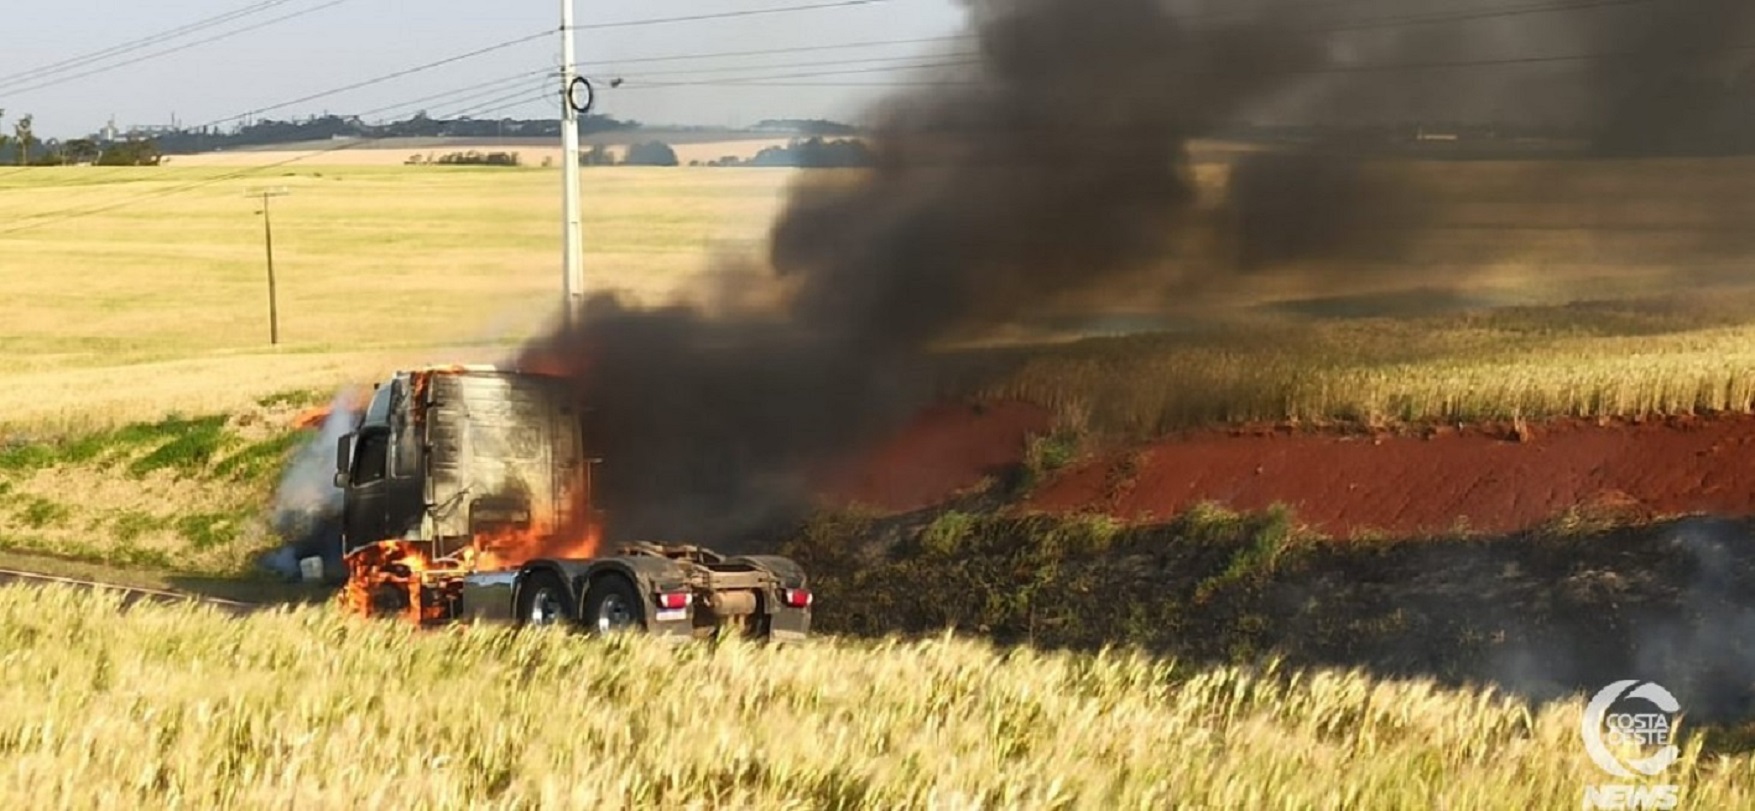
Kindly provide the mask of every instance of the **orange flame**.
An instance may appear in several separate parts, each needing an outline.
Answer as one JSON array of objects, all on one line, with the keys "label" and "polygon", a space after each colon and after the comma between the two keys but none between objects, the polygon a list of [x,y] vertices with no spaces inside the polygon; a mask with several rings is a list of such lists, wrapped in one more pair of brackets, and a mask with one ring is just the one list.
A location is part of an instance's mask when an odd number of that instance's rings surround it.
[{"label": "orange flame", "polygon": [[345,558],[350,578],[339,596],[344,611],[366,617],[394,615],[423,626],[451,619],[466,575],[477,571],[504,571],[518,568],[530,560],[545,557],[587,559],[596,556],[600,541],[599,528],[592,524],[577,532],[549,532],[540,526],[489,533],[476,537],[470,547],[454,559],[432,560],[420,543],[392,539],[357,549]]},{"label": "orange flame", "polygon": [[312,430],[320,428],[332,415],[338,404],[343,410],[356,413],[364,410],[370,401],[369,393],[354,388],[344,402],[338,395],[337,402],[305,408],[291,418],[291,426],[296,430]]},{"label": "orange flame", "polygon": [[449,613],[448,604],[461,586],[461,580],[453,575],[462,573],[443,566],[435,565],[417,543],[394,541],[385,541],[358,549],[346,556],[349,579],[340,596],[344,609],[361,616],[398,615],[418,624],[445,620]]},{"label": "orange flame", "polygon": [[292,427],[297,430],[307,430],[319,428],[328,420],[332,413],[332,408],[328,404],[311,408],[301,412],[293,418]]},{"label": "orange flame", "polygon": [[533,559],[548,557],[574,559],[586,559],[596,556],[600,542],[600,531],[593,525],[570,531],[552,531],[539,523],[526,528],[516,528],[487,533],[476,537],[473,544],[471,563],[476,570],[503,570],[516,568]]}]

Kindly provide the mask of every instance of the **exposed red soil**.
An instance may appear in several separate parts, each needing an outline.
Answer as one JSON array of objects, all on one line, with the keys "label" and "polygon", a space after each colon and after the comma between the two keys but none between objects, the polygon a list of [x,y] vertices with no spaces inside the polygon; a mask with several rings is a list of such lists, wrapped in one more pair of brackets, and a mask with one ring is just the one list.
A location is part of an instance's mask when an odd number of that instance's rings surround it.
[{"label": "exposed red soil", "polygon": [[[1694,513],[1755,516],[1755,416],[1728,415],[1611,422],[1568,420],[1543,422],[1521,431],[1502,425],[1371,434],[1261,427],[1202,430],[1099,456],[1073,466],[1038,488],[1021,508],[1054,512],[1101,511],[1129,520],[1168,519],[1205,500],[1246,512],[1285,503],[1301,523],[1331,536],[1345,537],[1369,531],[1401,537],[1454,531],[1512,532],[1539,525],[1576,508],[1639,518]],[[1035,407],[1016,403],[991,406],[979,413],[964,406],[931,410],[850,473],[834,478],[828,490],[832,497],[897,510],[927,507],[1022,461],[1027,436],[1048,430],[1050,415]]]},{"label": "exposed red soil", "polygon": [[1727,416],[1602,424],[1574,420],[1547,422],[1521,434],[1487,427],[1409,435],[1343,436],[1282,431],[1210,432],[1156,442],[1138,450],[1074,467],[1037,492],[1024,506],[1048,511],[1101,510],[1129,519],[1173,516],[1204,500],[1241,510],[1261,510],[1277,502],[1289,505],[1302,523],[1339,538],[1370,530],[1398,536],[1440,533],[1464,527],[1471,531],[1510,532],[1537,526],[1577,507],[1647,517],[1701,512],[1729,516],[1755,515],[1755,417]]},{"label": "exposed red soil", "polygon": [[928,507],[961,491],[980,485],[986,477],[1002,474],[1022,460],[1028,436],[1048,432],[1053,418],[1047,410],[1015,401],[980,405],[941,405],[923,412],[893,438],[863,457],[826,474],[821,492],[831,500],[899,511]]}]

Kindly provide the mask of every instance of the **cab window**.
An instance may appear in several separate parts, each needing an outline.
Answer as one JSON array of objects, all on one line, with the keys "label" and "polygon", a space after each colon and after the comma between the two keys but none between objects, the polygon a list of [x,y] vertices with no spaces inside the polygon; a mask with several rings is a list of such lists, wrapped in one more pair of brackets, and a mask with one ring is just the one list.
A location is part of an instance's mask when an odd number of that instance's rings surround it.
[{"label": "cab window", "polygon": [[399,428],[394,455],[394,477],[399,478],[407,478],[413,476],[418,472],[419,450],[419,434],[413,426],[405,424]]},{"label": "cab window", "polygon": [[357,460],[354,477],[355,484],[363,484],[382,480],[385,476],[388,458],[389,434],[383,431],[374,431],[360,435],[356,452]]}]

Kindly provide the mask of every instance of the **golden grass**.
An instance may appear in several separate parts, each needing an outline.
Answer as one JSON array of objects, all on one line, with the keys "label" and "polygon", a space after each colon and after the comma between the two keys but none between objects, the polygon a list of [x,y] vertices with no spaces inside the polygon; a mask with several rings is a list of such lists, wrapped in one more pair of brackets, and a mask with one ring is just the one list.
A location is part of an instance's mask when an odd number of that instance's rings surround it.
[{"label": "golden grass", "polygon": [[174,418],[53,439],[0,443],[0,550],[89,562],[217,576],[236,576],[253,570],[256,555],[281,543],[268,527],[270,498],[287,461],[312,438],[310,434],[293,430],[294,415],[326,399],[320,390],[313,393],[290,392],[239,409],[224,417]]},{"label": "golden grass", "polygon": [[0,375],[0,425],[46,435],[76,435],[88,431],[154,420],[169,414],[238,414],[250,411],[262,397],[289,390],[335,390],[346,384],[367,386],[402,368],[436,362],[489,362],[504,358],[508,349],[470,347],[455,349],[310,352],[212,353],[189,359],[152,361],[115,366],[69,364],[59,369],[39,358],[31,360],[31,370]]},{"label": "golden grass", "polygon": [[[252,482],[192,481],[164,470],[134,479],[112,469],[77,467],[42,472],[6,490],[7,509],[0,511],[0,548],[21,552],[61,556],[86,561],[104,561],[137,566],[175,566],[183,571],[231,575],[251,569],[254,554],[278,543],[267,536],[259,518],[265,493]],[[226,541],[203,545],[184,532],[181,523],[190,519],[203,522],[191,532],[223,532]]]},{"label": "golden grass", "polygon": [[[92,216],[63,221],[47,215],[41,227],[0,238],[0,424],[33,428],[85,421],[107,426],[177,411],[208,413],[284,388],[370,381],[396,363],[501,356],[548,325],[559,299],[558,170],[295,165],[156,197],[135,198],[224,177],[228,169],[73,167],[29,170],[0,177],[0,233],[42,215],[126,204]],[[708,251],[758,240],[789,173],[782,170],[592,169],[585,180],[588,282],[594,289],[623,291],[647,301],[669,298],[709,267]],[[269,348],[261,217],[244,190],[261,185],[287,186],[294,194],[273,201],[282,347]]]},{"label": "golden grass", "polygon": [[[319,165],[321,157],[232,179],[219,167],[33,169],[0,175],[0,232],[48,213],[45,225],[0,240],[0,427],[68,432],[181,413],[225,413],[274,390],[371,381],[408,362],[497,359],[548,324],[558,296],[558,169]],[[1741,320],[1671,327],[1663,334],[1525,329],[1515,341],[1485,341],[1470,323],[1395,320],[1302,328],[1272,320],[1265,329],[1282,344],[1266,348],[1246,330],[1234,342],[1148,338],[1089,364],[1090,352],[1054,353],[998,390],[1067,408],[1118,412],[1110,422],[1147,432],[1193,420],[1237,418],[1378,418],[1635,411],[1742,406],[1746,355],[1742,348]],[[1581,296],[1648,296],[1683,284],[1736,282],[1738,238],[1720,231],[1714,200],[1736,203],[1755,162],[1734,161],[1389,163],[1372,170],[1398,176],[1442,225],[1418,241],[1346,267],[1292,268],[1221,285],[1223,306],[1128,281],[1084,305],[1154,310],[1164,299],[1185,309],[1176,326],[1240,308],[1317,296],[1403,295],[1435,285],[1472,302],[1565,302]],[[757,251],[794,171],[610,168],[585,173],[587,276],[593,288],[623,290],[649,302],[698,291],[717,251]],[[294,193],[274,203],[283,347],[268,348],[260,221],[246,188],[283,184]],[[1223,155],[1206,148],[1197,159],[1196,180],[1210,198],[1227,183]],[[113,205],[112,211],[64,222],[52,214]],[[1409,341],[1425,349],[1419,354],[1385,352]],[[1195,264],[1163,279],[1210,272]],[[135,197],[217,180],[163,197]]]},{"label": "golden grass", "polygon": [[[600,642],[553,634],[513,634],[479,629],[437,634],[341,618],[327,608],[284,611],[237,621],[202,608],[140,607],[118,617],[115,599],[59,589],[0,588],[0,793],[22,807],[412,807],[977,808],[1551,808],[1577,805],[1585,784],[1602,781],[1578,742],[1579,699],[1530,711],[1492,693],[1448,691],[1423,682],[1380,682],[1358,672],[1283,673],[1239,668],[1195,669],[1134,654],[1075,655],[995,649],[967,642],[857,643],[828,640],[780,650],[742,646],[667,648],[642,638]],[[1666,778],[1681,784],[1685,808],[1734,808],[1755,803],[1755,757],[1704,757],[1695,738]]]},{"label": "golden grass", "polygon": [[[267,345],[267,304],[261,220],[244,190],[256,185],[287,186],[293,195],[274,201],[276,258],[284,342],[296,347],[444,341],[515,340],[541,327],[559,295],[558,170],[394,167],[309,167],[299,164],[143,201],[85,219],[47,222],[37,229],[2,236],[6,260],[0,267],[0,323],[8,324],[9,354],[49,352],[176,353],[257,348]],[[598,288],[663,294],[705,267],[701,253],[717,236],[744,236],[765,220],[785,172],[607,169],[592,171],[585,187],[589,282]],[[75,168],[32,170],[4,179],[0,219],[8,227],[45,212],[119,204],[139,195],[223,177],[221,170]]]},{"label": "golden grass", "polygon": [[1068,422],[1128,435],[1148,436],[1210,422],[1278,421],[1383,423],[1488,420],[1561,416],[1596,417],[1755,411],[1755,325],[1737,323],[1740,304],[1732,301],[1728,309],[1647,313],[1643,302],[1579,309],[1541,308],[1487,315],[1301,324],[1265,323],[1185,334],[1096,340],[1041,352],[984,389],[989,396],[1025,399],[1058,409]]}]

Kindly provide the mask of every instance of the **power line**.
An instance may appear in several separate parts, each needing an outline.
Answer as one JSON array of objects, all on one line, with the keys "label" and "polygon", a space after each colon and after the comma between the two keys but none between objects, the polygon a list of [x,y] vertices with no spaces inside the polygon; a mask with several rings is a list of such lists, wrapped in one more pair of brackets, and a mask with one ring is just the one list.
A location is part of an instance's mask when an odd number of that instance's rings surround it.
[{"label": "power line", "polygon": [[[1322,31],[1355,30],[1417,23],[1470,20],[1496,16],[1515,16],[1556,11],[1651,3],[1656,0],[1571,0],[1561,3],[1548,3],[1464,12],[1446,12],[1418,15],[1406,15],[1366,19],[1343,25],[1318,29]],[[885,46],[967,41],[981,39],[979,34],[970,33],[942,36],[869,41],[696,54],[682,54],[597,61],[582,64],[594,67],[611,68],[630,64],[773,55]],[[1360,4],[1369,0],[1338,0],[1338,2],[1307,4],[1304,8],[1336,7]],[[1201,20],[1215,18],[1220,15],[1193,15],[1180,18],[1184,20]],[[722,68],[702,69],[698,72],[741,69],[728,66]],[[639,76],[662,75],[655,72],[640,72]],[[875,58],[851,60],[856,62],[879,61]],[[697,71],[679,71],[662,74],[671,75]],[[1245,21],[1245,18],[1230,17],[1231,21]],[[900,59],[917,57],[895,57]]]},{"label": "power line", "polygon": [[[1542,3],[1481,8],[1472,10],[1462,9],[1364,17],[1350,21],[1342,20],[1329,24],[1307,27],[1309,31],[1328,32],[1356,31],[1417,25],[1468,21],[1610,7],[1650,4],[1660,0],[1546,0]],[[1209,22],[1219,26],[1260,22],[1262,15],[1239,15],[1233,12],[1172,15],[1177,22]],[[1355,5],[1368,0],[1340,0],[1332,3],[1308,3],[1287,11],[1294,14],[1310,10]]]},{"label": "power line", "polygon": [[907,66],[882,66],[796,73],[737,78],[714,81],[694,81],[686,80],[625,85],[625,89],[646,89],[676,87],[742,85],[764,81],[889,72],[899,70],[915,70],[971,66],[981,64],[980,59],[959,59],[946,62],[927,63]]},{"label": "power line", "polygon": [[[383,139],[361,139],[263,164],[245,168],[204,179],[130,196],[121,200],[95,206],[73,206],[53,211],[29,215],[14,221],[12,227],[0,229],[0,237],[51,225],[105,213],[141,202],[166,197],[247,177],[255,173],[283,167],[318,157],[365,146]],[[485,114],[528,104],[548,98],[549,92],[513,101],[498,108],[480,111],[476,114]]]},{"label": "power line", "polygon": [[[687,80],[645,83],[631,82],[622,89],[633,90],[685,87],[815,87],[833,88],[850,87],[977,87],[988,83],[970,80],[867,82],[829,82],[807,83],[783,81],[787,80],[923,69],[959,67],[981,64],[979,60],[963,60],[897,67],[880,66],[701,81]],[[1286,75],[1318,75],[1323,74],[1456,69],[1568,63],[1642,58],[1650,56],[1654,52],[1615,52],[1461,60],[1384,63],[1339,64],[1277,72]],[[1700,51],[1704,53],[1755,51],[1755,44],[1743,44]]]},{"label": "power line", "polygon": [[[879,87],[954,86],[976,84],[971,82],[945,81],[923,82],[791,82],[785,80],[975,65],[976,59],[889,67],[874,67],[742,77],[718,81],[679,81],[639,84],[626,89],[697,86],[796,87]],[[1571,0],[1567,2],[1534,4],[1466,12],[1450,12],[1382,18],[1352,24],[1356,28],[1480,19],[1643,3],[1653,0]],[[1370,65],[1332,65],[1293,73],[1328,73],[1439,69],[1580,61],[1622,57],[1636,54],[1584,54],[1557,56]],[[226,118],[211,123],[223,123],[380,83],[547,36],[549,32],[539,32],[498,44]],[[620,60],[612,64],[628,64],[831,50],[973,39],[975,34],[940,37],[887,40],[725,52],[710,54],[680,54]],[[843,1],[680,17],[655,18],[591,25],[578,28],[613,28],[866,5],[888,0],[847,0]],[[834,63],[821,62],[742,67],[722,66],[679,71],[653,72],[642,75],[690,75],[756,71]],[[920,57],[878,57],[846,61],[855,62],[898,61]],[[492,87],[519,77],[513,76],[471,87]],[[417,101],[456,95],[454,90]],[[407,105],[399,104],[377,109],[366,115]],[[1351,4],[1359,0],[1349,0],[1331,5]]]},{"label": "power line", "polygon": [[[353,115],[359,118],[395,110],[412,109],[424,103],[440,100],[453,104],[477,99],[504,91],[507,85],[513,82],[552,74],[554,69],[545,68],[531,71],[526,71],[492,80],[414,99],[405,100]],[[110,168],[78,181],[52,184],[55,189],[154,182],[152,178],[136,178],[124,180],[110,180],[109,178],[128,173],[133,167],[122,166]],[[483,114],[476,107],[485,107],[513,97],[512,95],[502,95],[489,100],[475,102],[475,107],[452,114],[452,117]],[[0,173],[0,179],[16,173],[28,171],[28,167]],[[529,88],[517,90],[515,94],[521,96],[531,92]],[[544,89],[537,98],[549,98],[552,94]]]},{"label": "power line", "polygon": [[[448,99],[448,103],[462,102],[502,91],[509,81],[550,74],[552,70],[546,68],[538,70],[523,72],[482,83],[467,86],[417,99],[407,100],[372,110],[362,115],[416,107],[423,103],[440,99]],[[111,181],[106,178],[127,173],[134,167],[115,167],[79,182],[61,183],[55,184],[56,188],[111,185],[122,183],[154,182],[150,177],[120,181]],[[477,102],[475,106],[483,106],[505,98],[501,97],[489,102]],[[77,204],[61,211],[76,210],[81,204]],[[22,167],[6,174],[28,171]],[[543,98],[549,94],[544,90]]]},{"label": "power line", "polygon": [[[201,127],[212,126],[242,119],[291,106],[385,82],[531,41],[549,35],[550,31],[542,31],[453,56],[316,93],[209,122]],[[839,0],[839,1],[720,13],[644,19],[576,26],[574,30],[595,30],[689,22],[860,6],[889,2],[889,0]],[[808,46],[715,54],[662,56],[630,61],[666,61],[767,53],[779,53],[848,48],[869,47],[917,42],[940,41],[967,38],[959,36],[851,43],[827,46]],[[331,0],[330,3],[279,18],[248,28],[230,32],[217,37],[186,44],[175,49],[148,55],[142,59],[186,49],[227,36],[231,36],[301,14],[306,14],[347,0]],[[364,116],[456,94],[456,90],[376,109],[359,115]],[[509,109],[544,99],[548,95],[545,91],[539,95],[526,97],[524,93],[503,108]],[[502,96],[468,109],[468,114],[477,115],[497,111],[497,108],[481,109],[482,105],[491,105],[508,97]],[[493,87],[531,74],[517,75],[474,85],[467,89]],[[55,84],[130,63],[125,62],[57,80]],[[11,233],[21,229],[0,230],[0,234]],[[771,70],[775,66],[765,66],[757,69]],[[288,0],[269,0],[277,4]],[[26,220],[39,220],[36,216]]]},{"label": "power line", "polygon": [[612,67],[620,65],[716,58],[773,55],[884,46],[973,40],[979,38],[975,33],[932,37],[867,41],[835,44],[773,48],[756,50],[734,51],[703,54],[682,54],[589,62],[580,64],[601,67]]},{"label": "power line", "polygon": [[1552,2],[1466,11],[1438,12],[1387,17],[1376,19],[1369,18],[1318,29],[1327,32],[1361,31],[1417,25],[1473,21],[1613,7],[1649,4],[1657,0],[1568,0],[1564,2]]},{"label": "power line", "polygon": [[551,98],[559,95],[547,88],[534,92],[526,87],[508,94],[503,94],[487,101],[478,102],[471,106],[453,111],[449,117],[453,119],[471,118],[500,110],[506,104],[516,99],[519,105],[538,98]]},{"label": "power line", "polygon": [[330,0],[319,5],[303,9],[253,24],[143,55],[76,73],[46,80],[20,88],[0,88],[11,94],[21,94],[56,86],[137,63],[182,52],[203,45],[237,36],[343,4],[350,0]]},{"label": "power line", "polygon": [[[743,72],[879,62],[911,62],[923,59],[957,59],[962,61],[947,64],[977,64],[980,60],[980,54],[968,52],[937,55],[919,55],[811,61],[763,65],[714,67],[657,71],[648,71],[620,76],[629,81],[642,80],[646,77],[673,75],[710,75],[731,72]],[[901,65],[890,68],[879,68],[875,69],[905,70],[941,65],[927,65],[921,66]]]},{"label": "power line", "polygon": [[[257,4],[116,46],[0,79],[0,89],[26,82],[26,87],[15,87],[7,92],[17,94],[32,92],[236,36],[332,7],[349,0],[333,0],[258,23],[118,62],[50,79],[54,74],[82,65],[94,58],[105,59],[228,22],[285,4],[294,0],[267,0]],[[604,30],[852,7],[881,4],[892,0],[836,0],[828,2],[705,14],[640,19],[575,26],[575,30]],[[223,123],[378,83],[550,35],[553,30],[547,30],[529,36],[426,65],[249,112],[211,123]]]},{"label": "power line", "polygon": [[[1412,25],[1468,21],[1610,7],[1648,4],[1656,0],[1566,0],[1516,6],[1362,19],[1355,22],[1310,29],[1322,33],[1373,30]],[[681,81],[652,83],[643,81],[643,77],[665,75],[695,75],[835,64],[842,62],[801,62],[757,67],[720,66],[707,68],[641,72],[627,75],[628,80],[642,82],[636,89],[690,86],[819,86],[823,87],[908,86],[941,86],[957,82],[909,83],[878,83],[754,84],[759,81],[880,72],[892,69],[881,68],[744,78],[714,82]],[[751,56],[885,44],[905,44],[979,39],[979,35],[966,34],[954,36],[749,51],[704,55],[678,55],[618,61],[610,64],[685,60],[698,58]],[[1413,69],[1520,64],[1598,58],[1594,56],[1567,56],[1550,58],[1521,58],[1450,63],[1416,63],[1408,65],[1358,66],[1337,66],[1300,72],[1320,73],[1385,70],[1406,67]],[[898,67],[892,70],[907,70],[976,64],[978,60]],[[903,61],[928,57],[915,56],[845,60],[849,62]],[[1316,4],[1329,7],[1359,4],[1361,0]],[[975,57],[979,54],[957,53],[930,58]],[[1204,19],[1207,15],[1200,15],[1189,19]]]},{"label": "power line", "polygon": [[[532,33],[464,53],[301,97],[210,122],[209,126],[247,118],[268,112],[378,84],[553,35],[551,29]],[[679,17],[652,18],[581,26],[575,26],[575,30],[644,26],[723,18],[869,5],[887,2],[892,0],[839,0],[834,2]],[[663,60],[689,58],[685,56],[656,57]],[[776,52],[790,49],[769,49]]]},{"label": "power line", "polygon": [[83,54],[21,72],[0,76],[0,85],[37,78],[74,66],[136,50],[190,33],[226,23],[283,5],[294,0],[265,0],[254,4],[116,45]]},{"label": "power line", "polygon": [[413,67],[395,71],[368,79],[284,102],[256,109],[208,123],[212,125],[248,118],[267,112],[326,97],[339,94],[389,81],[529,42],[553,35],[553,30],[544,30]]},{"label": "power line", "polygon": [[[1363,31],[1412,25],[1467,21],[1650,3],[1656,0],[1571,0],[1473,11],[1440,12],[1371,18],[1319,28],[1325,32]],[[271,0],[108,49],[0,79],[0,86],[40,78],[40,74],[86,61],[95,56],[103,58],[147,46],[159,40],[217,25],[292,1]],[[872,5],[890,0],[837,0],[839,1],[706,14],[641,19],[576,26],[576,30],[599,30]],[[30,92],[245,33],[346,2],[342,0],[332,1],[257,24],[122,62],[93,69],[12,91],[17,93]],[[968,39],[975,35],[950,36],[822,46],[809,46],[691,55],[687,54],[616,61],[616,64],[729,57]],[[234,117],[238,118],[310,100],[313,96]],[[1357,4],[1363,0],[1344,0],[1317,5],[1333,7]],[[344,92],[370,83],[364,83],[329,92]],[[1210,19],[1207,14],[1183,19]]]},{"label": "power line", "polygon": [[1755,44],[1742,44],[1696,51],[1654,51],[1536,56],[1465,60],[1339,65],[1308,69],[1294,72],[1303,74],[1364,73],[1393,71],[1444,70],[1469,68],[1595,62],[1645,58],[1655,54],[1676,53],[1729,53],[1755,50]]},{"label": "power line", "polygon": [[[1570,0],[1464,12],[1447,12],[1368,19],[1328,28],[1324,31],[1365,30],[1405,25],[1518,16],[1537,13],[1648,3],[1655,0]],[[978,39],[973,33],[949,36],[886,40],[697,54],[678,54],[589,63],[599,66],[751,56]],[[206,126],[222,124],[392,80],[540,38],[549,34],[546,30],[473,51],[209,122]],[[869,5],[890,0],[841,0],[837,1],[709,14],[654,18],[577,26],[578,30],[642,26]],[[671,71],[661,75],[679,75],[778,68],[783,66],[740,68],[725,66],[687,71]],[[125,62],[57,80],[67,81],[129,63]],[[249,28],[223,34],[229,36],[288,18],[283,16]],[[309,13],[347,0],[336,0],[295,14]],[[708,85],[717,83],[667,82],[663,86]],[[1321,6],[1353,5],[1363,0],[1343,0]],[[811,78],[785,75],[759,79]],[[213,38],[183,45],[191,48]],[[1498,64],[1517,64],[1519,60],[1506,60]],[[1341,71],[1349,68],[1332,68],[1323,72]],[[857,62],[879,61],[875,59],[849,60]],[[750,83],[745,80],[737,80],[738,86]],[[291,0],[269,0],[275,4]],[[842,75],[839,70],[825,75]],[[660,75],[656,71],[640,75]]]},{"label": "power line", "polygon": [[830,2],[704,14],[579,25],[573,27],[575,31],[609,29],[745,17],[881,4],[892,0],[838,0]]},{"label": "power line", "polygon": [[[240,114],[207,122],[192,129],[201,129],[243,119],[262,113],[384,82],[440,67],[551,35],[552,31],[541,31],[488,46],[364,80]],[[404,107],[412,104],[454,95],[457,91],[453,90],[412,101],[400,102],[360,114],[364,116]],[[80,185],[100,185],[101,178],[125,172],[127,167],[120,167]],[[510,81],[513,77],[504,78],[464,88],[472,89]],[[545,69],[519,75],[532,76],[550,72]]]},{"label": "power line", "polygon": [[[360,119],[392,110],[400,109],[439,99],[449,98],[461,92],[485,88],[489,90],[477,95],[485,95],[515,81],[541,76],[553,75],[555,69],[543,68],[532,71],[526,71],[458,89],[407,100],[353,114]],[[465,96],[452,101],[466,100],[475,96]]]},{"label": "power line", "polygon": [[498,106],[485,109],[475,109],[451,113],[451,118],[456,118],[466,114],[474,116],[484,116],[494,113],[506,111],[538,102],[553,102],[557,94],[553,90],[545,89],[533,94],[527,94],[525,98],[508,102]]}]

